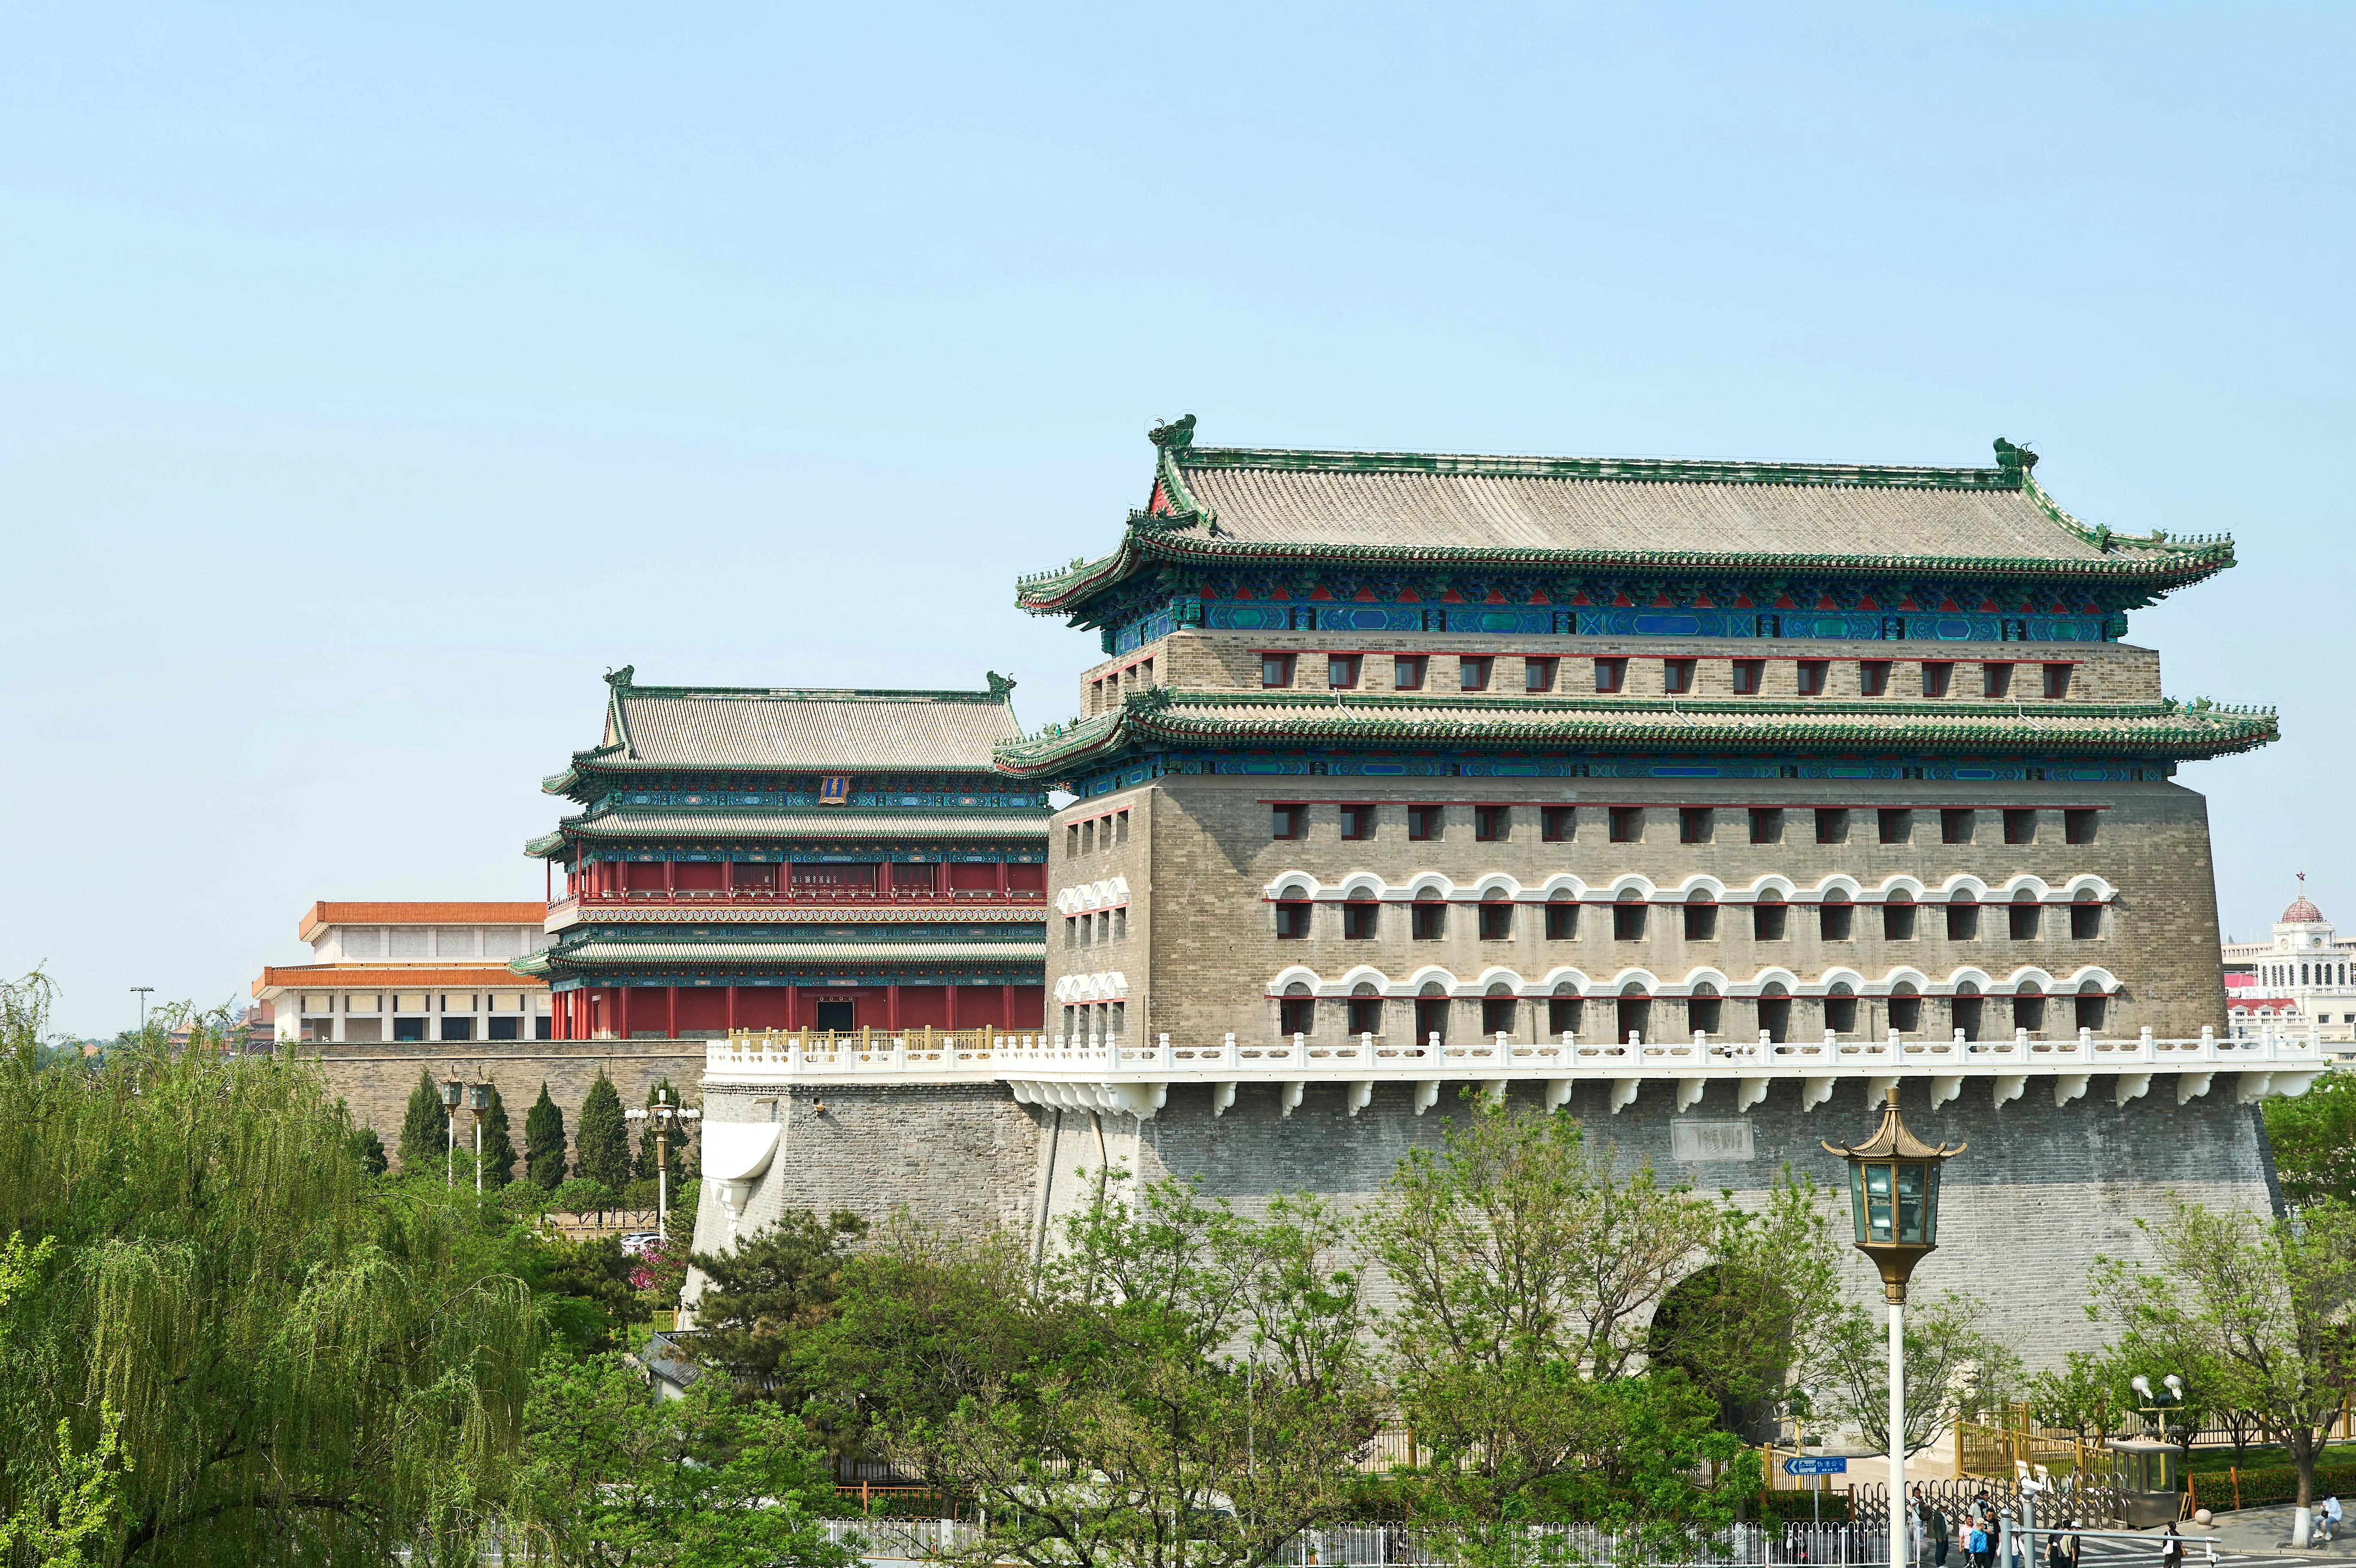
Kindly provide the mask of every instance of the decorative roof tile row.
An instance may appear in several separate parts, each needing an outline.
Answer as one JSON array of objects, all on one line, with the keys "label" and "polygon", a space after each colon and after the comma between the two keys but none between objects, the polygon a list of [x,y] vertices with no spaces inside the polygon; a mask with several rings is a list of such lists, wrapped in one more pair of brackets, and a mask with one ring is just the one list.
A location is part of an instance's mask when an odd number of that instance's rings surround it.
[{"label": "decorative roof tile row", "polygon": [[727,838],[787,839],[817,843],[906,843],[1044,841],[1051,813],[1046,809],[1015,812],[978,809],[943,812],[846,807],[803,810],[752,811],[732,808],[618,807],[601,814],[562,819],[555,831],[529,841],[526,854],[540,857],[559,853],[568,842]]},{"label": "decorative roof tile row", "polygon": [[2276,739],[2277,722],[2271,709],[2238,710],[2174,705],[2099,707],[2054,704],[1780,704],[1709,701],[1655,708],[1602,699],[1360,698],[1329,702],[1306,701],[1289,694],[1163,691],[1143,693],[1119,709],[999,751],[1000,767],[1021,776],[1044,776],[1086,758],[1140,749],[1291,747],[1360,750],[1444,749],[1588,751],[1605,748],[1710,752],[1900,747],[1919,752],[2046,752],[2193,758],[2249,750]]}]

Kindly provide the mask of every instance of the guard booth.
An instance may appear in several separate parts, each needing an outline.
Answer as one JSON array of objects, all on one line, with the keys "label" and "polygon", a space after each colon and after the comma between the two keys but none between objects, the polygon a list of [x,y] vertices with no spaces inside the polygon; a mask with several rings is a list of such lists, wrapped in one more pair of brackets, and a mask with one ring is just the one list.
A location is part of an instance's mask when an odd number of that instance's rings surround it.
[{"label": "guard booth", "polygon": [[2186,1449],[2181,1445],[2147,1438],[2115,1439],[2107,1446],[2118,1457],[2122,1509],[2128,1528],[2141,1529],[2174,1521],[2180,1516]]}]

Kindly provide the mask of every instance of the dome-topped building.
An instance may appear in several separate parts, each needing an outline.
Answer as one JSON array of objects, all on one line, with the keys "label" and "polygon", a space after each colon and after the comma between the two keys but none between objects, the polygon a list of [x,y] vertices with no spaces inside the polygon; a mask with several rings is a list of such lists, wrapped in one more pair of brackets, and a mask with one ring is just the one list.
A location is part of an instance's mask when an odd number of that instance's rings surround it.
[{"label": "dome-topped building", "polygon": [[2338,939],[2335,926],[2302,890],[2273,925],[2270,942],[2225,944],[2222,948],[2231,1025],[2236,1036],[2285,1029],[2302,1033],[2312,1028],[2327,1040],[2356,1041],[2356,943]]}]

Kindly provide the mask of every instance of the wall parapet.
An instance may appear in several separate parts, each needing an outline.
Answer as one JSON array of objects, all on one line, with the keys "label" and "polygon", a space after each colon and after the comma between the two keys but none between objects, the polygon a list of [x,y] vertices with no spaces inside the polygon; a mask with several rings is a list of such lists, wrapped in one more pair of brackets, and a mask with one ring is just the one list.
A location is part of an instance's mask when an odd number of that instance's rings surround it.
[{"label": "wall parapet", "polygon": [[1346,1083],[1351,1115],[1370,1103],[1373,1085],[1385,1080],[1417,1083],[1416,1112],[1430,1108],[1443,1082],[1487,1083],[1498,1094],[1514,1082],[1544,1082],[1548,1105],[1565,1104],[1578,1082],[1610,1083],[1612,1113],[1633,1104],[1644,1082],[1673,1081],[1679,1112],[1698,1104],[1711,1081],[1736,1082],[1738,1111],[1759,1104],[1774,1080],[1800,1079],[1804,1110],[1824,1104],[1842,1080],[1865,1081],[1872,1093],[1901,1079],[1928,1080],[1934,1106],[1959,1096],[1966,1081],[1987,1081],[1995,1106],[2022,1096],[2030,1080],[2051,1081],[2057,1107],[2086,1095],[2094,1077],[2110,1080],[2116,1105],[2147,1094],[2156,1075],[2173,1075],[2179,1105],[2210,1093],[2218,1073],[2231,1074],[2237,1101],[2300,1094],[2332,1061],[2312,1031],[2220,1038],[2207,1029],[2197,1038],[2039,1038],[2020,1030],[2008,1039],[1827,1036],[1819,1040],[1748,1040],[1697,1034],[1690,1040],[1512,1039],[1501,1034],[1452,1042],[1365,1034],[1340,1040],[1175,1041],[1165,1033],[1151,1042],[987,1030],[841,1034],[742,1031],[708,1044],[704,1081],[710,1086],[764,1087],[848,1082],[931,1083],[1005,1082],[1021,1103],[1113,1111],[1148,1118],[1163,1106],[1170,1084],[1212,1084],[1215,1110],[1228,1108],[1240,1083],[1281,1084],[1288,1115],[1310,1083]]}]

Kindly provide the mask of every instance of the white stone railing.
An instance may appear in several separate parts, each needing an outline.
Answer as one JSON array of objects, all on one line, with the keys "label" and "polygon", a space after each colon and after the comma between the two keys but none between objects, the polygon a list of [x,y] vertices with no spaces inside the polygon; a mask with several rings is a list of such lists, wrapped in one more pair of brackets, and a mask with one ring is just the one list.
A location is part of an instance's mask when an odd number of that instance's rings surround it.
[{"label": "white stone railing", "polygon": [[1563,1104],[1581,1079],[1612,1084],[1611,1110],[1633,1104],[1644,1081],[1675,1080],[1680,1112],[1698,1103],[1712,1080],[1738,1082],[1737,1109],[1749,1110],[1776,1079],[1802,1079],[1804,1109],[1823,1104],[1839,1081],[1929,1080],[1934,1105],[1959,1095],[1965,1079],[1990,1079],[1994,1104],[2021,1097],[2029,1078],[2052,1079],[2057,1105],[2085,1095],[2094,1075],[2112,1079],[2117,1104],[2145,1094],[2155,1073],[2174,1074],[2179,1104],[2209,1093],[2217,1072],[2233,1073],[2238,1100],[2302,1093],[2331,1061],[2315,1034],[2221,1037],[2205,1029],[2198,1038],[2097,1038],[2091,1032],[2041,1040],[2024,1030],[1996,1040],[1894,1035],[1880,1040],[1833,1034],[1813,1040],[1740,1040],[1697,1034],[1687,1040],[1513,1039],[1503,1034],[1448,1042],[1432,1034],[1419,1041],[1366,1033],[1327,1041],[1299,1034],[1270,1043],[1226,1036],[1213,1042],[975,1031],[846,1035],[742,1032],[709,1044],[704,1083],[712,1086],[819,1083],[851,1079],[942,1083],[1007,1082],[1023,1101],[1152,1115],[1173,1083],[1213,1083],[1215,1110],[1231,1106],[1238,1083],[1281,1083],[1288,1115],[1309,1083],[1346,1083],[1352,1115],[1369,1102],[1374,1084],[1387,1080],[1415,1083],[1418,1113],[1434,1104],[1441,1082],[1545,1082],[1549,1104]]}]

